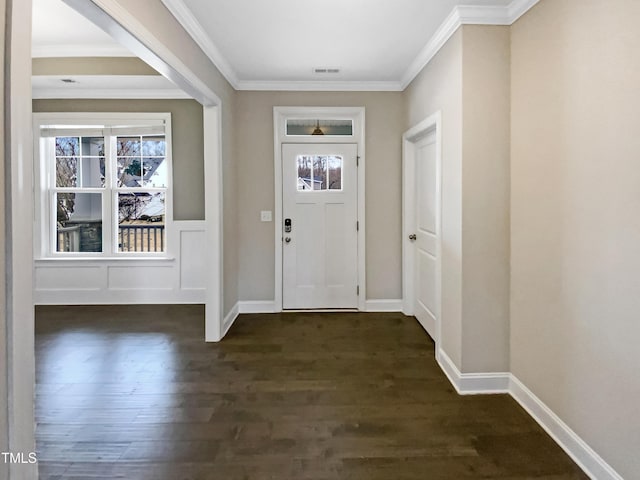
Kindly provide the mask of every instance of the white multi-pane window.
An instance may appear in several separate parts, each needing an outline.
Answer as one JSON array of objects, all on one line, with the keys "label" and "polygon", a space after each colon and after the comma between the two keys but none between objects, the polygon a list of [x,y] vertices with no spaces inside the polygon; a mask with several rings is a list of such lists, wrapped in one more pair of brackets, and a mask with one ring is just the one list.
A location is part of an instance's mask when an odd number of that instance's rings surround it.
[{"label": "white multi-pane window", "polygon": [[165,256],[167,251],[167,228],[171,222],[171,146],[169,114],[117,114],[104,114],[100,125],[94,124],[99,117],[93,115],[84,123],[76,116],[65,123],[60,119],[40,120],[36,126],[40,133],[37,147],[40,161],[38,170],[40,187],[39,212],[41,231],[39,248],[41,257],[70,257]]}]

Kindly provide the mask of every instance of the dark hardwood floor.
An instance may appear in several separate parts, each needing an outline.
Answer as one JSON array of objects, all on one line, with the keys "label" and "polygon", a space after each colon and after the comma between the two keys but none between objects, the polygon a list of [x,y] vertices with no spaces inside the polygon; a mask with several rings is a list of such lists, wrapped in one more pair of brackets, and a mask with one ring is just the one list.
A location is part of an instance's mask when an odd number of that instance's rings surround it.
[{"label": "dark hardwood floor", "polygon": [[37,448],[41,479],[215,480],[346,480],[535,479],[558,480],[588,478],[508,395],[463,397],[457,395],[434,360],[434,345],[415,320],[399,314],[321,313],[293,313],[273,315],[242,315],[222,343],[203,343],[203,308],[198,306],[127,306],[119,307],[39,307],[36,312]]}]

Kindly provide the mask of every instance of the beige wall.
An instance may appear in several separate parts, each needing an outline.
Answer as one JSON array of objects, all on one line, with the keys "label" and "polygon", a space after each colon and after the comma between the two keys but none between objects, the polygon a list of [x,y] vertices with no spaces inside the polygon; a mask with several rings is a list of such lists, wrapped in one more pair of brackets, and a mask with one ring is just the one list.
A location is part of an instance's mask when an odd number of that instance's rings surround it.
[{"label": "beige wall", "polygon": [[401,93],[354,92],[238,92],[236,121],[238,174],[239,282],[241,300],[274,300],[275,259],[274,224],[260,222],[260,210],[274,210],[274,205],[273,106],[364,106],[366,110],[366,227],[367,298],[372,299],[401,299],[401,139],[404,123]]},{"label": "beige wall", "polygon": [[[222,146],[223,168],[223,211],[224,221],[223,232],[224,254],[223,280],[224,288],[224,312],[228,312],[238,300],[238,275],[237,208],[236,183],[237,173],[234,158],[234,134],[233,130],[236,92],[166,8],[160,0],[139,0],[133,1],[117,0],[120,5],[147,28],[156,38],[166,46],[188,67],[220,97],[222,104]],[[204,131],[205,136],[211,134]]]},{"label": "beige wall", "polygon": [[508,27],[464,26],[459,29],[404,92],[408,129],[439,110],[442,114],[442,277],[441,347],[463,373],[509,371],[509,193],[510,33]]},{"label": "beige wall", "polygon": [[502,26],[463,26],[462,142],[462,357],[461,372],[500,372],[509,370],[509,272],[510,250],[509,207],[510,119],[510,28]]},{"label": "beige wall", "polygon": [[32,59],[32,65],[33,75],[159,75],[158,72],[141,60],[135,57],[68,57],[66,58],[36,58]]},{"label": "beige wall", "polygon": [[626,479],[640,478],[638,406],[640,402],[640,177],[638,120],[640,116],[640,28],[640,2],[633,0],[543,0],[512,27],[512,196],[511,363],[513,373],[523,382]]},{"label": "beige wall", "polygon": [[204,164],[203,141],[203,110],[201,105],[193,100],[33,100],[33,112],[170,112],[172,116],[173,166],[173,188],[174,216],[174,220],[204,220]]},{"label": "beige wall", "polygon": [[441,332],[442,348],[460,369],[462,364],[462,233],[461,229],[462,221],[462,50],[463,46],[462,29],[459,29],[409,86],[404,93],[406,116],[403,132],[438,111],[442,111],[442,187],[442,291]]}]

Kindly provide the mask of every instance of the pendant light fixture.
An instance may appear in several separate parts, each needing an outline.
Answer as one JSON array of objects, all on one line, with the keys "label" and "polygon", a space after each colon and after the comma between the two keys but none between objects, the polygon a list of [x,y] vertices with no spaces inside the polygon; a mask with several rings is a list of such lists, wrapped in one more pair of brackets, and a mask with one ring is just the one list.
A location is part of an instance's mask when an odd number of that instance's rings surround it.
[{"label": "pendant light fixture", "polygon": [[312,133],[312,135],[324,135],[324,132],[320,129],[319,124],[319,120],[317,120],[317,122],[316,127]]}]

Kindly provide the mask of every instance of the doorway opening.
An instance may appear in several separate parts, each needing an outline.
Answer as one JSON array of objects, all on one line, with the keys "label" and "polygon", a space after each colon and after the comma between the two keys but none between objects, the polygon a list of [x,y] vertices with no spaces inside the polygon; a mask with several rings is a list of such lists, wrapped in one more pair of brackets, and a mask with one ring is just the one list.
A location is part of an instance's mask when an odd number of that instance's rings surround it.
[{"label": "doorway opening", "polygon": [[366,289],[365,278],[365,203],[364,108],[318,107],[274,107],[275,229],[275,311],[298,310],[365,309]]},{"label": "doorway opening", "polygon": [[[6,65],[8,74],[5,80],[6,106],[5,131],[12,134],[7,135],[6,162],[8,180],[5,210],[8,214],[6,238],[6,268],[7,272],[6,305],[6,331],[7,361],[1,376],[7,393],[6,407],[9,427],[5,438],[14,452],[34,452],[34,383],[35,361],[34,349],[33,242],[33,211],[34,207],[32,171],[32,101],[31,88],[32,2],[11,2],[11,8],[6,11],[7,40],[6,57],[10,59]],[[206,165],[211,165],[204,173],[207,184],[221,186],[220,121],[221,100],[190,69],[173,56],[165,45],[158,42],[142,42],[150,37],[149,31],[115,2],[107,1],[97,3],[80,0],[66,0],[68,4],[79,10],[82,15],[92,20],[156,69],[160,71],[204,105],[203,117],[210,139],[205,146]],[[221,231],[221,200],[217,195],[221,188],[211,188],[216,193],[205,198],[207,242],[213,246],[207,259],[208,265],[220,265],[222,256]],[[220,305],[222,283],[219,268],[212,268],[208,278],[206,324],[207,340],[219,340],[221,336]],[[37,464],[13,463],[0,468],[0,477],[8,472],[10,478],[37,478]]]}]

